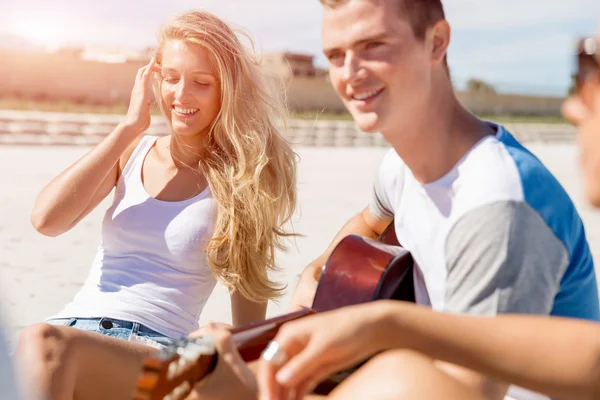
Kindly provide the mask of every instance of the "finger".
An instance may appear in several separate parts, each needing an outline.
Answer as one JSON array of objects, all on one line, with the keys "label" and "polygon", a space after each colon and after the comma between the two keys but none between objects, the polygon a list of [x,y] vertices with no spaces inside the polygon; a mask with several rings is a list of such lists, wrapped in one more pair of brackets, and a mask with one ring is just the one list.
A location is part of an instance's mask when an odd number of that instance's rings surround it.
[{"label": "finger", "polygon": [[[272,348],[266,348],[259,362],[259,367],[257,371],[257,380],[261,399],[283,399],[294,398],[290,397],[289,388],[281,384],[276,379],[276,375],[280,369],[288,361],[289,357],[293,357],[304,349],[306,343],[294,335],[302,335],[299,331],[294,329],[294,324],[290,324],[291,328],[282,329],[277,337],[269,346],[278,345],[280,354],[283,355],[283,361],[273,354],[272,359],[266,358],[266,354],[272,352]],[[291,335],[289,332],[295,332]]]},{"label": "finger", "polygon": [[142,66],[144,67],[140,67],[137,72],[136,77],[137,80],[141,79],[141,78],[145,72],[145,71],[147,68],[147,66]]},{"label": "finger", "polygon": [[316,386],[316,384],[312,384],[306,383],[293,389],[290,389],[290,395],[289,400],[301,400],[305,399],[306,396],[311,394]]},{"label": "finger", "polygon": [[258,362],[256,378],[259,392],[259,398],[262,400],[271,400],[279,398],[279,386],[275,380],[275,375],[278,369],[278,367],[270,362],[261,358]]},{"label": "finger", "polygon": [[[275,341],[270,343],[263,353],[259,361],[257,372],[257,380],[259,388],[260,399],[277,400],[286,400],[292,398],[294,394],[290,393],[290,389],[278,383],[275,378],[276,374],[285,361],[289,354],[295,354],[296,350],[291,350],[287,351],[282,347],[277,344],[279,343]],[[279,340],[285,343],[287,335],[283,334]],[[272,346],[279,346],[279,352],[283,352],[276,355],[278,351],[274,351]],[[295,349],[292,345],[287,347],[291,349]],[[283,359],[279,358],[283,355]]]},{"label": "finger", "polygon": [[306,395],[312,392],[312,386],[315,386],[308,383],[303,383],[305,384],[299,385],[294,389],[290,391],[291,396],[289,400],[300,400],[304,399]]},{"label": "finger", "polygon": [[230,331],[233,329],[233,325],[221,322],[212,322],[211,325],[213,328],[218,329],[222,329]]},{"label": "finger", "polygon": [[321,367],[312,371],[309,377],[305,380],[300,382],[293,387],[295,394],[294,400],[298,399],[299,400],[304,398],[308,394],[312,393],[318,384],[322,382],[337,372],[344,369],[340,368],[334,364],[326,364]]},{"label": "finger", "polygon": [[247,366],[231,339],[231,332],[227,329],[223,327],[217,327],[214,331],[216,347],[218,352],[221,363],[217,362],[217,368],[230,368],[246,387],[256,389],[256,382],[254,376],[251,371]]},{"label": "finger", "polygon": [[155,57],[152,57],[146,66],[147,69],[150,70],[156,65],[156,61]]},{"label": "finger", "polygon": [[147,81],[150,74],[155,65],[155,59],[154,57],[150,60],[149,64],[144,67],[145,69],[143,75],[143,76]]},{"label": "finger", "polygon": [[320,345],[316,346],[311,343],[307,347],[293,357],[278,370],[275,376],[275,379],[278,383],[287,387],[292,387],[305,380],[311,375],[313,371],[322,367],[327,361],[326,357],[327,352]]},{"label": "finger", "polygon": [[193,338],[199,338],[210,332],[212,333],[216,330],[216,326],[213,322],[209,322],[208,324],[193,332],[188,335],[188,337]]}]

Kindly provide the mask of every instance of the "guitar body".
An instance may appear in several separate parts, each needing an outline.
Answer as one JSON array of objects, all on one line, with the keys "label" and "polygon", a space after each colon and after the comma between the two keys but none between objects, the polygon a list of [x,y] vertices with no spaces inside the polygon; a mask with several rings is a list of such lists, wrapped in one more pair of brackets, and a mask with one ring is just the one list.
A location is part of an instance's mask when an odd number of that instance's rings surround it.
[{"label": "guitar body", "polygon": [[[413,273],[413,259],[408,251],[399,246],[391,224],[377,241],[354,235],[347,236],[338,244],[322,270],[312,307],[278,317],[232,329],[232,339],[244,361],[253,361],[259,358],[262,351],[284,323],[315,313],[382,299],[395,299],[414,302]],[[133,398],[137,400],[172,400],[184,398],[195,384],[212,371],[216,363],[216,354],[213,344],[201,337],[200,339],[184,339],[179,343],[146,358]],[[337,384],[332,381],[318,392],[325,393]]]},{"label": "guitar body", "polygon": [[382,299],[414,298],[414,293],[403,293],[400,289],[403,282],[408,279],[412,284],[412,276],[413,260],[409,252],[398,246],[389,245],[373,240],[354,235],[350,235],[343,239],[337,246],[324,267],[320,277],[312,308],[316,312],[324,312],[346,306],[354,305]]}]

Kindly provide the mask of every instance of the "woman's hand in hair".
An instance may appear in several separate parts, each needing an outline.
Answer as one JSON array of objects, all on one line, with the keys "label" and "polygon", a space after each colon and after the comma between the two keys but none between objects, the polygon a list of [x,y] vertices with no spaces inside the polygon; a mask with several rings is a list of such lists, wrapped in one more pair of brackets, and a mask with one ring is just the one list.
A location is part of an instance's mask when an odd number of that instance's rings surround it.
[{"label": "woman's hand in hair", "polygon": [[150,80],[153,72],[160,72],[160,67],[156,65],[155,58],[152,58],[148,64],[138,70],[134,86],[131,93],[129,108],[125,120],[125,125],[138,134],[140,134],[149,128],[151,120],[150,111],[151,106],[150,97]]}]

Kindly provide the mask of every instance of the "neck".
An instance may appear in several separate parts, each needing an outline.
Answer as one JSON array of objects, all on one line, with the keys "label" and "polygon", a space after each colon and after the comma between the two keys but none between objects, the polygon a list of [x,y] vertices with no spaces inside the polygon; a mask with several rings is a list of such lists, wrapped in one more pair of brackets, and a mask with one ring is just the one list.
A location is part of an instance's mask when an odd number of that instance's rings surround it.
[{"label": "neck", "polygon": [[439,179],[449,172],[468,151],[483,137],[494,133],[493,129],[470,113],[459,103],[455,95],[450,81],[447,76],[439,76],[434,79],[431,92],[413,118],[391,124],[394,128],[381,133],[395,150],[419,182],[424,183],[432,182]]},{"label": "neck", "polygon": [[200,161],[204,157],[202,156],[204,149],[203,136],[199,136],[187,137],[177,136],[173,134],[170,139],[169,152],[176,168],[190,168],[197,169]]}]

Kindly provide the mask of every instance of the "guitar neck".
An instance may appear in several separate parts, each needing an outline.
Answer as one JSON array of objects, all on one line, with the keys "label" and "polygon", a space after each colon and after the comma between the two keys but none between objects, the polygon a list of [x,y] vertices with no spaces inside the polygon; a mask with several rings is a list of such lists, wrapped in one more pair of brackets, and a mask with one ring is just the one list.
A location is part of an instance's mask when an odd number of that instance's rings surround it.
[{"label": "guitar neck", "polygon": [[[195,383],[201,380],[207,375],[212,372],[217,362],[217,353],[211,340],[207,337],[196,339],[185,339],[147,358],[144,364],[144,369],[138,380],[136,390],[133,397],[136,400],[162,400],[166,398],[178,399],[190,393]],[[275,336],[281,326],[285,323],[315,313],[312,309],[307,308],[299,311],[234,329],[232,331],[232,340],[244,360],[248,362],[258,359],[264,349]]]},{"label": "guitar neck", "polygon": [[263,350],[276,335],[279,329],[284,323],[301,318],[314,313],[312,309],[306,308],[301,310],[288,314],[270,319],[232,330],[232,339],[238,350],[242,358],[246,361],[253,361],[259,358]]}]

